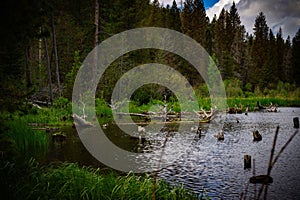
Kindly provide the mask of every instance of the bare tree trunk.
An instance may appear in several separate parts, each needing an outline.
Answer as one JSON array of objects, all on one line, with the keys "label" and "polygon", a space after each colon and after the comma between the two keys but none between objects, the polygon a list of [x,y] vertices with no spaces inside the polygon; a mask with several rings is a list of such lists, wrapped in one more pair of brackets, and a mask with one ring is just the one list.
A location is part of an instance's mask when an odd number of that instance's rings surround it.
[{"label": "bare tree trunk", "polygon": [[46,37],[44,37],[43,40],[44,40],[45,54],[47,64],[48,78],[49,89],[50,103],[52,107],[53,105],[53,98],[52,83],[51,75],[50,62],[49,57],[47,44]]},{"label": "bare tree trunk", "polygon": [[[95,17],[94,22],[95,26],[94,41],[94,48],[96,48],[98,44],[99,25],[99,4],[98,0],[95,0]],[[98,52],[97,49],[95,49],[94,54],[94,64],[93,69],[94,67],[93,72],[93,81],[97,82],[96,81],[96,76],[97,72],[96,71],[98,59],[97,57],[98,55],[97,56]]]},{"label": "bare tree trunk", "polygon": [[52,10],[51,15],[51,19],[52,27],[51,25],[52,32],[52,36],[54,52],[55,60],[56,72],[57,82],[59,97],[61,97],[61,90],[60,77],[59,73],[58,58],[57,52],[56,37],[55,26],[54,19],[54,15]]},{"label": "bare tree trunk", "polygon": [[98,0],[95,0],[95,17],[94,21],[95,27],[94,42],[94,46],[95,48],[98,44],[98,38],[99,28],[98,30],[99,26],[99,4]]},{"label": "bare tree trunk", "polygon": [[27,45],[25,50],[26,58],[25,70],[26,76],[26,86],[28,90],[32,85],[31,74],[29,61],[30,53],[30,47],[31,46]]},{"label": "bare tree trunk", "polygon": [[[42,77],[42,70],[40,69],[42,69],[41,65],[42,67],[42,46],[43,40],[41,36],[38,41],[38,79],[39,89],[41,89]],[[40,26],[40,34],[42,34],[42,29]]]}]

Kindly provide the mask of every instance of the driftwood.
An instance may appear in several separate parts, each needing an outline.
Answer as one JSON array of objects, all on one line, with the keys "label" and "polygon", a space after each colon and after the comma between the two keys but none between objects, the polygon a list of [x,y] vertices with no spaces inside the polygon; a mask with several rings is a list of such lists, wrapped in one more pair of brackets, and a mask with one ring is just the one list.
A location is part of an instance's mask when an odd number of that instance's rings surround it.
[{"label": "driftwood", "polygon": [[80,127],[81,128],[86,128],[93,127],[95,126],[91,123],[80,117],[76,114],[74,114],[72,115],[74,119],[75,125]]},{"label": "driftwood", "polygon": [[273,105],[272,102],[269,107],[266,108],[268,112],[277,112],[277,105]]},{"label": "driftwood", "polygon": [[[51,106],[51,102],[36,100],[31,100],[30,102],[33,104],[41,105],[46,106]],[[53,104],[54,106],[54,103]]]},{"label": "driftwood", "polygon": [[49,124],[47,123],[28,123],[28,126],[49,126]]},{"label": "driftwood", "polygon": [[32,128],[32,130],[45,130],[47,132],[56,132],[60,130],[58,127],[48,127],[42,128],[44,127],[40,127],[38,128]]},{"label": "driftwood", "polygon": [[194,113],[199,118],[199,122],[202,123],[207,123],[211,121],[214,117],[215,115],[215,111],[212,110],[208,111],[201,109],[201,111],[195,111],[194,109],[193,113],[187,112],[177,113],[170,111],[166,113],[164,112],[153,112],[133,113],[129,113],[117,112],[116,115],[120,116],[118,117],[125,116],[133,116],[145,118],[146,120],[153,119],[165,119],[165,121],[170,121],[174,120],[181,121],[181,119],[187,117],[185,116],[191,115]]}]

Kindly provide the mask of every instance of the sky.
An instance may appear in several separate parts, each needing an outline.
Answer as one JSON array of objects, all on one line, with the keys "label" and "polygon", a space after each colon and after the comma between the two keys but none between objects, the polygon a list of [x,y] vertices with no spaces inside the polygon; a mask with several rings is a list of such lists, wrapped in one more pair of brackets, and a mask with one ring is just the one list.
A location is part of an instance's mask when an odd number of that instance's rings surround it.
[{"label": "sky", "polygon": [[[259,12],[263,12],[265,14],[268,25],[276,35],[280,27],[282,28],[283,36],[285,39],[289,34],[292,39],[300,27],[300,0],[234,0],[240,16],[242,24],[244,25],[248,33],[253,33],[253,30],[255,19],[259,13]],[[228,10],[229,10],[232,4],[233,0],[204,0],[204,5],[206,9],[206,13],[208,17],[212,20],[214,14],[219,15],[223,7]],[[173,0],[158,0],[166,6],[168,4],[172,5]],[[181,0],[176,0],[179,7]],[[184,0],[181,1],[184,2]]]}]

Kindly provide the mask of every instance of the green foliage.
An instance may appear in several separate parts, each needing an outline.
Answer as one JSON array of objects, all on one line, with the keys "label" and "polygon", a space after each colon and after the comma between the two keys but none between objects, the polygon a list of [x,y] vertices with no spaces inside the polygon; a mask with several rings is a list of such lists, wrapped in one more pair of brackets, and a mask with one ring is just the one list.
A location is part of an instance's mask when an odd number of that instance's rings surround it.
[{"label": "green foliage", "polygon": [[225,88],[226,92],[226,96],[229,97],[241,97],[243,96],[243,92],[241,86],[242,88],[241,82],[237,79],[233,80],[225,80],[224,83]]},{"label": "green foliage", "polygon": [[74,54],[74,59],[71,70],[66,74],[66,89],[65,94],[70,100],[72,96],[73,87],[75,80],[76,76],[81,65],[80,57],[79,52],[80,51],[75,51]]},{"label": "green foliage", "polygon": [[107,104],[104,99],[96,98],[95,101],[96,109],[96,113],[99,123],[106,123],[111,121],[112,119],[112,111],[111,109]]},{"label": "green foliage", "polygon": [[[18,120],[14,119],[13,121],[5,121],[4,123],[4,127],[6,127],[1,136],[2,136],[3,140],[0,141],[5,143],[6,144],[11,144],[13,149],[8,148],[3,146],[3,148],[7,148],[15,152],[17,157],[22,157],[22,159],[27,158],[33,157],[38,158],[43,158],[45,155],[47,151],[49,139],[45,132],[46,131],[41,131],[33,130],[27,126],[26,122],[23,120]],[[5,153],[10,153],[9,151],[5,151]]]},{"label": "green foliage", "polygon": [[[21,195],[23,199],[151,199],[152,197],[154,179],[148,175],[142,176],[137,176],[132,173],[122,176],[112,172],[104,175],[100,168],[94,169],[90,167],[80,167],[76,164],[72,163],[64,163],[57,165],[52,165],[45,167],[41,167],[35,159],[30,159],[20,166],[17,166],[12,163],[7,162],[3,164],[0,171],[1,179],[6,175],[10,175],[8,179],[3,179],[7,185],[1,188],[2,194],[10,194],[11,199],[18,199]],[[196,199],[196,196],[181,186],[172,187],[163,180],[159,180],[156,184],[155,198],[160,199]],[[18,178],[18,176],[21,171],[25,171],[27,173],[23,173],[22,178]],[[12,183],[14,185],[8,185]]]}]

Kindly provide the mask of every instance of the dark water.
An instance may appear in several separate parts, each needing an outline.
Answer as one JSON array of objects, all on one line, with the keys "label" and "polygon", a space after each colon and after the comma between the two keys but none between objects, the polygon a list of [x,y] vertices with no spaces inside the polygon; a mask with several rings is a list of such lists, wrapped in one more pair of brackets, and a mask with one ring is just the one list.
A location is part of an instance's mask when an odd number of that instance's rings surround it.
[{"label": "dark water", "polygon": [[[172,160],[165,168],[159,172],[159,177],[166,179],[170,184],[183,184],[188,188],[198,194],[205,190],[206,194],[213,199],[239,199],[241,193],[246,191],[247,195],[250,199],[254,197],[254,193],[260,189],[260,184],[249,184],[249,179],[253,174],[253,162],[251,169],[244,169],[243,162],[243,156],[248,153],[255,161],[255,175],[266,174],[272,145],[276,128],[279,124],[280,128],[275,151],[275,156],[279,150],[294,132],[293,123],[293,117],[300,117],[300,108],[279,108],[279,113],[274,113],[260,112],[248,113],[248,116],[241,114],[229,114],[209,124],[202,124],[202,135],[200,139],[191,128],[198,124],[183,124],[180,132],[176,131],[178,127],[169,127],[170,136],[166,144],[165,150],[163,155],[166,160]],[[269,185],[268,192],[268,199],[300,199],[300,153],[298,152],[300,148],[300,138],[299,133],[283,152],[272,170],[271,175],[274,181]],[[103,167],[103,165],[91,156],[82,144],[74,128],[63,127],[63,132],[67,133],[67,141],[63,143],[52,143],[49,155],[51,161],[55,160],[77,162],[83,165],[91,165],[95,167]],[[166,132],[159,132],[160,128],[155,129],[155,126],[150,129],[145,128],[148,135],[146,138],[150,141],[140,145],[138,140],[133,138],[123,133],[116,125],[109,125],[105,131],[110,140],[123,149],[134,152],[147,152],[151,151],[155,152],[155,149],[160,149],[158,152],[161,154],[161,148],[165,140]],[[218,141],[214,136],[220,127],[220,122],[224,123],[223,129],[225,137],[224,141]],[[252,131],[256,129],[262,134],[262,141],[258,142],[253,142]],[[143,165],[149,165],[152,163],[147,160]],[[150,138],[155,136],[155,140]]]}]

